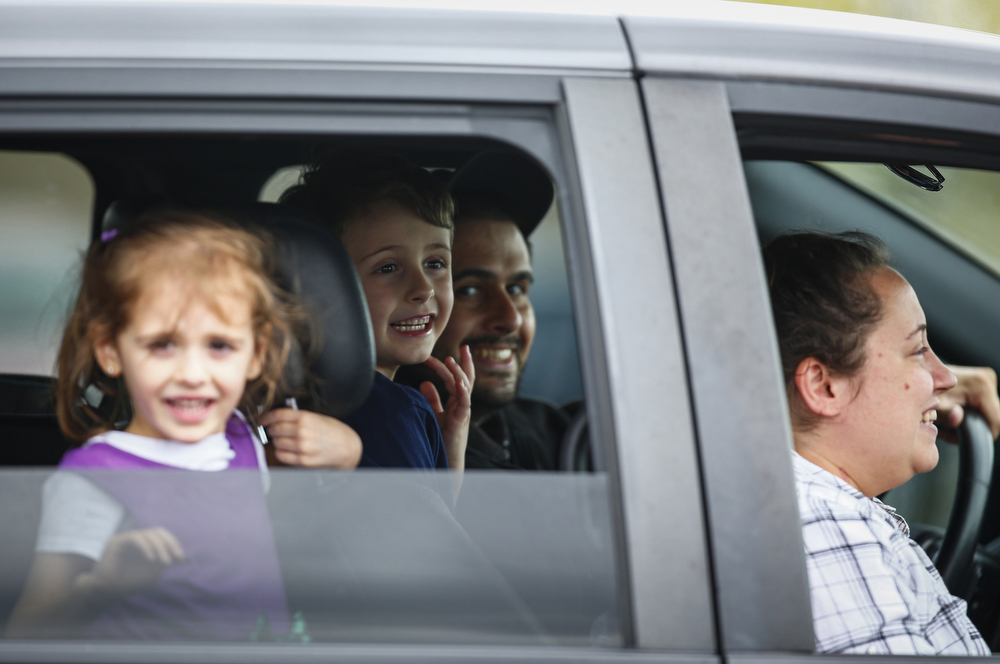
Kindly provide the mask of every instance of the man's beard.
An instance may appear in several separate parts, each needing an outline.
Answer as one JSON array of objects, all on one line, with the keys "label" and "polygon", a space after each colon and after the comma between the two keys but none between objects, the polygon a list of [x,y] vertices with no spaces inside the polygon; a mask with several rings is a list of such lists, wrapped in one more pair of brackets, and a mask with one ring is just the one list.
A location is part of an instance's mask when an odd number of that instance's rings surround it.
[{"label": "man's beard", "polygon": [[488,387],[477,380],[473,387],[471,398],[473,408],[479,408],[495,410],[504,406],[515,399],[519,390],[522,375],[522,371],[519,362],[518,371],[513,382],[500,387]]},{"label": "man's beard", "polygon": [[518,337],[511,335],[504,336],[496,335],[487,335],[463,340],[462,345],[469,345],[471,351],[478,346],[505,345],[510,346],[516,360],[515,375],[499,387],[488,386],[479,378],[493,375],[499,378],[510,378],[509,372],[495,372],[485,371],[482,376],[478,376],[473,387],[471,398],[473,414],[471,418],[475,421],[480,421],[494,412],[508,404],[515,399],[518,393],[524,368],[522,351],[523,345]]}]

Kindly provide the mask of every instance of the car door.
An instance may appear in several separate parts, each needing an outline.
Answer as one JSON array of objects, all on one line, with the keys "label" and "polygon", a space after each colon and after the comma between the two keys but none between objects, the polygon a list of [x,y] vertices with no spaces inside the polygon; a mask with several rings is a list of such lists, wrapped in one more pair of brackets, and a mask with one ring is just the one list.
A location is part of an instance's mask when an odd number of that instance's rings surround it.
[{"label": "car door", "polygon": [[[968,260],[954,260],[961,251],[903,214],[878,224],[877,215],[806,190],[791,172],[823,160],[952,165],[996,169],[992,148],[998,123],[994,72],[985,65],[998,49],[995,38],[944,31],[930,39],[927,27],[794,11],[716,20],[696,10],[674,18],[626,18],[624,22],[643,78],[642,86],[674,270],[704,481],[722,651],[731,662],[781,654],[790,659],[805,658],[814,648],[809,597],[788,454],[791,442],[785,398],[759,249],[761,242],[786,229],[805,228],[833,231],[864,228],[884,237],[927,308],[933,338],[967,363],[996,365],[995,355],[983,343],[995,329],[996,277]],[[779,174],[776,159],[790,165]]]},{"label": "car door", "polygon": [[[470,154],[493,146],[519,150],[543,164],[555,183],[595,473],[525,475],[467,474],[462,499],[477,506],[458,519],[439,509],[433,525],[450,538],[432,542],[431,529],[387,530],[367,541],[376,525],[341,509],[345,482],[396,516],[400,503],[428,493],[393,475],[275,472],[270,505],[278,539],[288,545],[287,583],[311,593],[334,617],[311,643],[152,644],[1,642],[0,657],[54,661],[273,661],[277,660],[398,661],[718,661],[718,639],[694,418],[674,277],[641,98],[621,27],[614,18],[350,9],[315,6],[83,4],[53,7],[9,3],[0,32],[3,74],[0,92],[0,150],[79,155],[95,182],[91,238],[106,207],[124,194],[187,190],[214,204],[246,202],[251,181],[214,176],[210,168],[235,169],[263,152],[289,154],[339,141],[409,150],[424,155]],[[469,587],[428,584],[445,542],[453,542],[465,579],[490,582]],[[367,543],[333,569],[311,576],[317,558],[307,545],[339,547],[338,535]],[[6,471],[3,505],[16,505],[20,492],[37,491],[51,468],[32,471]],[[29,554],[37,515],[19,510],[4,537]],[[364,599],[374,618],[366,623],[336,603],[342,596]],[[170,163],[190,165],[205,177],[167,178]],[[392,554],[420,545],[425,557]],[[507,520],[496,517],[498,503],[512,511]],[[473,608],[463,617],[454,609],[465,601]],[[571,628],[552,628],[560,615]]]}]

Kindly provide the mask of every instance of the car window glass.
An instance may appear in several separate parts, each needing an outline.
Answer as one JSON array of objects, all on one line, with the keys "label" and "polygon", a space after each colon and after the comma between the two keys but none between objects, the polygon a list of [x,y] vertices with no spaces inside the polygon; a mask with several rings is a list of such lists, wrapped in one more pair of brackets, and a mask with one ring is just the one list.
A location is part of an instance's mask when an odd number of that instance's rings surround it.
[{"label": "car window glass", "polygon": [[[901,178],[879,163],[845,162],[792,162],[753,160],[745,163],[758,229],[764,242],[780,232],[806,229],[832,231],[863,229],[892,241],[894,228],[900,226],[928,231],[996,276],[998,263],[993,248],[1000,249],[1000,227],[995,223],[999,208],[995,185],[1000,175],[993,171],[939,167],[945,178],[944,188],[937,192],[925,191]],[[956,488],[959,455],[956,445],[938,440],[939,463],[932,472],[915,475],[907,483],[890,491],[884,498],[909,520],[941,528],[946,527]],[[924,276],[920,270],[923,261],[917,253],[916,259],[900,268],[914,284],[930,322],[929,339],[936,351],[945,359],[961,357],[960,342],[938,323],[943,316],[935,305],[941,297],[931,289],[930,275]],[[905,243],[890,247],[903,261],[910,261],[911,250]],[[989,357],[980,361],[988,365]]]},{"label": "car window glass", "polygon": [[78,162],[64,155],[38,152],[0,151],[0,268],[3,287],[0,291],[0,371],[10,373],[41,374],[50,375],[54,372],[55,346],[66,311],[73,269],[88,241],[94,195],[94,186],[88,173]]},{"label": "car window glass", "polygon": [[261,188],[257,198],[261,202],[277,203],[282,193],[290,187],[298,183],[300,177],[304,169],[303,165],[290,166],[283,167],[275,171],[267,180]]},{"label": "car window glass", "polygon": [[973,257],[996,274],[1000,274],[1000,173],[973,169],[940,167],[939,171],[945,178],[944,187],[938,195],[931,195],[900,178],[880,164],[837,162],[823,162],[818,165],[883,203],[894,208],[917,224]]},{"label": "car window glass", "polygon": [[570,300],[558,205],[556,201],[531,236],[532,259],[535,278],[530,295],[539,322],[531,359],[527,364],[522,379],[521,390],[523,394],[561,404],[571,403],[584,398],[572,310],[567,305]]},{"label": "car window glass", "polygon": [[[440,643],[620,646],[606,474],[466,473],[457,503],[453,502],[450,478],[403,470],[339,472],[272,471],[266,502],[261,500],[260,479],[255,472],[91,471],[90,481],[120,495],[141,486],[142,495],[169,495],[181,513],[161,507],[160,522],[183,543],[187,559],[167,569],[167,580],[194,588],[185,609],[173,612],[132,603],[136,618],[111,612],[50,631],[50,636],[108,640],[336,643]],[[0,620],[5,624],[20,594],[34,550],[43,490],[52,471],[0,469],[0,530],[6,550],[0,565]],[[123,534],[149,522],[149,505],[132,510],[139,524],[122,524]],[[101,503],[85,498],[84,505],[97,512]]]},{"label": "car window glass", "polygon": [[[530,237],[534,278],[530,294],[537,321],[537,328],[532,351],[532,355],[521,378],[519,394],[548,401],[558,405],[570,404],[584,398],[572,312],[568,304],[570,300],[558,202],[554,201],[548,212]],[[298,183],[304,166],[299,165],[279,168],[265,182],[258,195],[258,201],[276,203],[286,189]]]},{"label": "car window glass", "polygon": [[[929,343],[944,361],[962,365],[998,367],[994,340],[1000,331],[1000,312],[995,304],[1000,296],[1000,274],[997,270],[997,184],[1000,174],[989,170],[937,167],[945,179],[941,191],[926,191],[896,175],[880,163],[787,161],[754,159],[743,162],[751,201],[762,245],[781,233],[808,230],[831,232],[862,230],[882,238],[892,254],[892,265],[913,285],[927,318]],[[933,556],[939,550],[959,485],[961,455],[956,445],[940,436],[937,442],[939,461],[937,466],[880,496],[908,521],[913,538]],[[991,559],[977,556],[978,592],[970,602],[969,616],[989,642],[997,633],[993,591],[1000,569]],[[995,490],[987,505],[980,537],[983,552],[1000,545],[995,522],[998,506]]]},{"label": "car window glass", "polygon": [[[112,538],[163,526],[184,543],[185,560],[168,566],[159,579],[193,591],[183,598],[164,596],[86,615],[85,624],[59,625],[42,637],[115,640],[286,643],[438,643],[555,645],[617,647],[623,644],[617,612],[619,601],[608,472],[534,472],[467,470],[460,484],[446,474],[393,469],[323,470],[272,468],[263,484],[257,471],[214,473],[147,470],[109,472],[65,482],[52,468],[18,469],[0,466],[0,539],[6,543],[0,566],[0,625],[5,625],[19,599],[45,525],[42,500],[56,494],[75,507],[78,541],[97,538],[90,558],[103,556]],[[128,166],[101,172],[111,183],[101,199],[130,201],[126,171],[138,181],[157,182],[167,189],[181,181],[187,202],[209,201],[204,207],[250,205],[246,192],[259,192],[259,201],[273,201],[299,177],[300,167],[262,169],[252,160],[269,158],[247,150],[229,161],[227,178],[213,178],[217,164],[205,165],[197,157],[205,150],[221,156],[240,142],[208,144],[197,138],[109,142],[77,137],[75,147],[95,160]],[[51,174],[29,182],[5,174],[3,198],[55,248],[27,244],[5,251],[0,268],[12,270],[42,253],[61,260],[41,289],[33,281],[32,292],[42,305],[57,299],[59,315],[39,342],[51,359],[76,275],[75,269],[90,234],[94,189],[86,173],[72,157],[56,155],[41,173],[80,172],[82,180],[71,187]],[[538,318],[538,332],[519,395],[545,399],[551,406],[518,414],[564,431],[571,417],[556,408],[583,395],[558,212],[555,205],[531,237],[535,281],[530,293]],[[0,415],[9,444],[25,448],[35,439],[37,426],[58,437],[51,405],[43,397],[29,407],[11,404]],[[71,207],[46,192],[82,189],[73,226],[47,209]],[[49,375],[52,360],[43,368],[28,366],[0,369],[0,388],[20,389],[13,371]],[[27,233],[4,213],[0,246]],[[44,396],[51,388],[48,379],[37,375],[33,389]],[[120,510],[132,495],[160,498]],[[585,434],[575,468],[588,466]],[[0,356],[17,348],[0,336]],[[282,147],[289,153],[310,153],[297,143]],[[512,444],[518,434],[509,418],[506,431]],[[55,464],[56,456],[30,464]],[[559,428],[548,420],[558,413]]]},{"label": "car window glass", "polygon": [[[882,164],[850,162],[814,162],[817,166],[896,212],[909,223],[928,232],[972,259],[995,275],[1000,276],[1000,181],[1000,173],[976,169],[940,167],[936,169],[944,176],[943,188],[936,192],[926,191],[899,177]],[[955,444],[938,439],[939,463],[931,472],[916,475],[905,484],[888,492],[884,499],[916,523],[942,529],[947,526],[958,480],[959,451]],[[917,167],[927,173],[926,167]]]}]

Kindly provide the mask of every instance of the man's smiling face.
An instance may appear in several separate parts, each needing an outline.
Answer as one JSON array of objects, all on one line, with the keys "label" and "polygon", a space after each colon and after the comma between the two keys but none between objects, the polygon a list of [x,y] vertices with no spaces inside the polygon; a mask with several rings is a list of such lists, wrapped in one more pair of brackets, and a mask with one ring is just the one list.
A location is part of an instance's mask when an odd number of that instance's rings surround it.
[{"label": "man's smiling face", "polygon": [[448,324],[435,346],[434,355],[440,359],[450,355],[458,359],[461,345],[469,344],[476,370],[476,379],[472,395],[473,410],[487,411],[500,407],[514,399],[520,376],[535,334],[535,314],[527,295],[533,279],[527,242],[516,225],[510,221],[468,220],[456,225],[453,248],[453,271],[454,307]]}]

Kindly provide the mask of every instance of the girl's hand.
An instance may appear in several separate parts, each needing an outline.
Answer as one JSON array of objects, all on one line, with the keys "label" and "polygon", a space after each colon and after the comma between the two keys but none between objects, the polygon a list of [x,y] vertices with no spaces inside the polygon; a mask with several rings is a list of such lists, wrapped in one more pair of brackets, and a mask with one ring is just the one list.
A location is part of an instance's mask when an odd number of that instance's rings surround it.
[{"label": "girl's hand", "polygon": [[78,554],[37,552],[35,556],[21,597],[11,613],[7,628],[7,638],[85,638],[87,626],[100,611],[119,598],[154,585],[168,566],[186,559],[182,547],[173,534],[162,527],[121,532],[110,539],[99,562]]},{"label": "girl's hand", "polygon": [[286,465],[310,467],[326,467],[352,469],[358,465],[362,452],[362,444],[359,436],[352,428],[337,419],[309,411],[281,408],[267,412],[259,418],[259,423],[267,428],[276,459]]},{"label": "girl's hand", "polygon": [[156,583],[167,567],[185,560],[185,554],[179,542],[173,534],[164,528],[157,527],[148,529],[127,531],[118,534],[110,539],[101,558],[90,572],[82,574],[76,580],[78,587],[110,596],[124,596],[149,587]]},{"label": "girl's hand", "polygon": [[425,382],[420,385],[420,390],[429,403],[438,420],[442,433],[450,470],[464,470],[466,449],[471,416],[471,393],[475,378],[475,371],[469,347],[466,345],[461,348],[461,365],[449,355],[443,363],[432,356],[424,363],[433,369],[443,381],[448,393],[447,407],[442,406],[442,402],[437,390],[431,382]]}]

